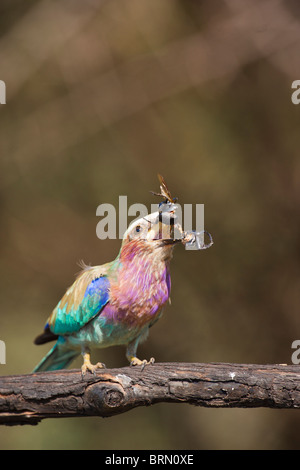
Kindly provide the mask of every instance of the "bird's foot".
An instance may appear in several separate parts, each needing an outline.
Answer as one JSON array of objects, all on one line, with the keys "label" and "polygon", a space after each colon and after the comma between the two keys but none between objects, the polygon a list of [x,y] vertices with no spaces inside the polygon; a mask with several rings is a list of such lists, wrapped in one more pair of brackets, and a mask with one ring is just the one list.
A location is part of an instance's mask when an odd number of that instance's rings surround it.
[{"label": "bird's foot", "polygon": [[147,359],[141,360],[136,357],[132,357],[130,362],[130,366],[135,366],[140,365],[141,367],[142,372],[146,365],[153,364],[154,364],[155,360],[152,356],[149,361],[145,360]]},{"label": "bird's foot", "polygon": [[104,368],[106,368],[105,364],[99,362],[96,364],[95,365],[91,364],[90,359],[90,355],[89,353],[85,353],[83,356],[84,358],[84,362],[81,368],[82,377],[84,377],[87,372],[88,371],[89,371],[95,375],[97,369]]}]

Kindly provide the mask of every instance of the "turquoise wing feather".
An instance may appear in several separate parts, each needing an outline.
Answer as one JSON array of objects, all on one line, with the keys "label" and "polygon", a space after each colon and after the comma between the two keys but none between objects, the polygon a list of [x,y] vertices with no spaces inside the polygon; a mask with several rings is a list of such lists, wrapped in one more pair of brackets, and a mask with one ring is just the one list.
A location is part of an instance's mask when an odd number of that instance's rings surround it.
[{"label": "turquoise wing feather", "polygon": [[109,289],[110,285],[108,277],[104,275],[91,279],[92,272],[87,271],[82,274],[68,290],[51,315],[46,326],[50,328],[50,331],[56,335],[64,335],[71,334],[79,330],[99,313],[109,300]]}]

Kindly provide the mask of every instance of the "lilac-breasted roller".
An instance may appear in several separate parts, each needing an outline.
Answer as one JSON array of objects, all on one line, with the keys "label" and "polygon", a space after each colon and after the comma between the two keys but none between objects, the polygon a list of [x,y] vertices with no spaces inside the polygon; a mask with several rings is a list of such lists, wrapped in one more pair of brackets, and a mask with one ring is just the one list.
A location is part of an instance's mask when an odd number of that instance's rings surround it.
[{"label": "lilac-breasted roller", "polygon": [[163,218],[160,210],[133,222],[125,232],[120,251],[115,260],[101,266],[85,266],[75,281],[62,298],[48,319],[43,333],[35,339],[35,344],[42,344],[56,339],[55,345],[36,367],[33,372],[54,370],[66,368],[78,354],[83,356],[82,374],[89,370],[94,373],[97,368],[104,367],[103,363],[91,364],[90,355],[91,348],[103,348],[115,345],[125,345],[127,358],[131,365],[144,365],[155,362],[152,357],[149,361],[137,359],[137,345],[146,338],[150,327],[160,318],[163,307],[170,297],[171,282],[169,266],[174,246],[177,242],[184,242],[183,236],[174,237],[174,229],[178,224],[179,233],[183,233],[179,224],[174,223],[174,205],[170,201]]}]

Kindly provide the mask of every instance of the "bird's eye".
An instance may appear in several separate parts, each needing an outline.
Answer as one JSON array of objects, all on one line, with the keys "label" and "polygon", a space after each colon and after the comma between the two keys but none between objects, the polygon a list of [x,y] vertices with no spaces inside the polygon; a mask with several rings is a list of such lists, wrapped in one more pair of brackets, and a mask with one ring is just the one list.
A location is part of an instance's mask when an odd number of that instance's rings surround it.
[{"label": "bird's eye", "polygon": [[136,232],[139,233],[141,231],[141,227],[139,224],[136,228]]}]

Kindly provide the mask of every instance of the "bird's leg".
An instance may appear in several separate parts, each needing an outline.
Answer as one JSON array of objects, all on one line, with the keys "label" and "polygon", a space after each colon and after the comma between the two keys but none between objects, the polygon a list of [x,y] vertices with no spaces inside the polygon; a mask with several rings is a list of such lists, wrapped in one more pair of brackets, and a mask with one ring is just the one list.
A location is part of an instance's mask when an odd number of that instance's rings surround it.
[{"label": "bird's leg", "polygon": [[90,359],[90,350],[86,347],[84,347],[82,351],[83,361],[84,361],[82,367],[81,366],[82,376],[84,376],[88,370],[94,374],[96,373],[96,369],[100,368],[104,368],[106,367],[105,364],[99,362],[96,364],[95,365],[91,364]]},{"label": "bird's leg", "polygon": [[147,359],[141,360],[136,357],[137,348],[140,337],[139,337],[127,345],[126,356],[131,366],[141,365],[141,370],[143,370],[146,365],[150,364],[154,364],[155,360],[152,356],[149,361],[145,360]]}]

